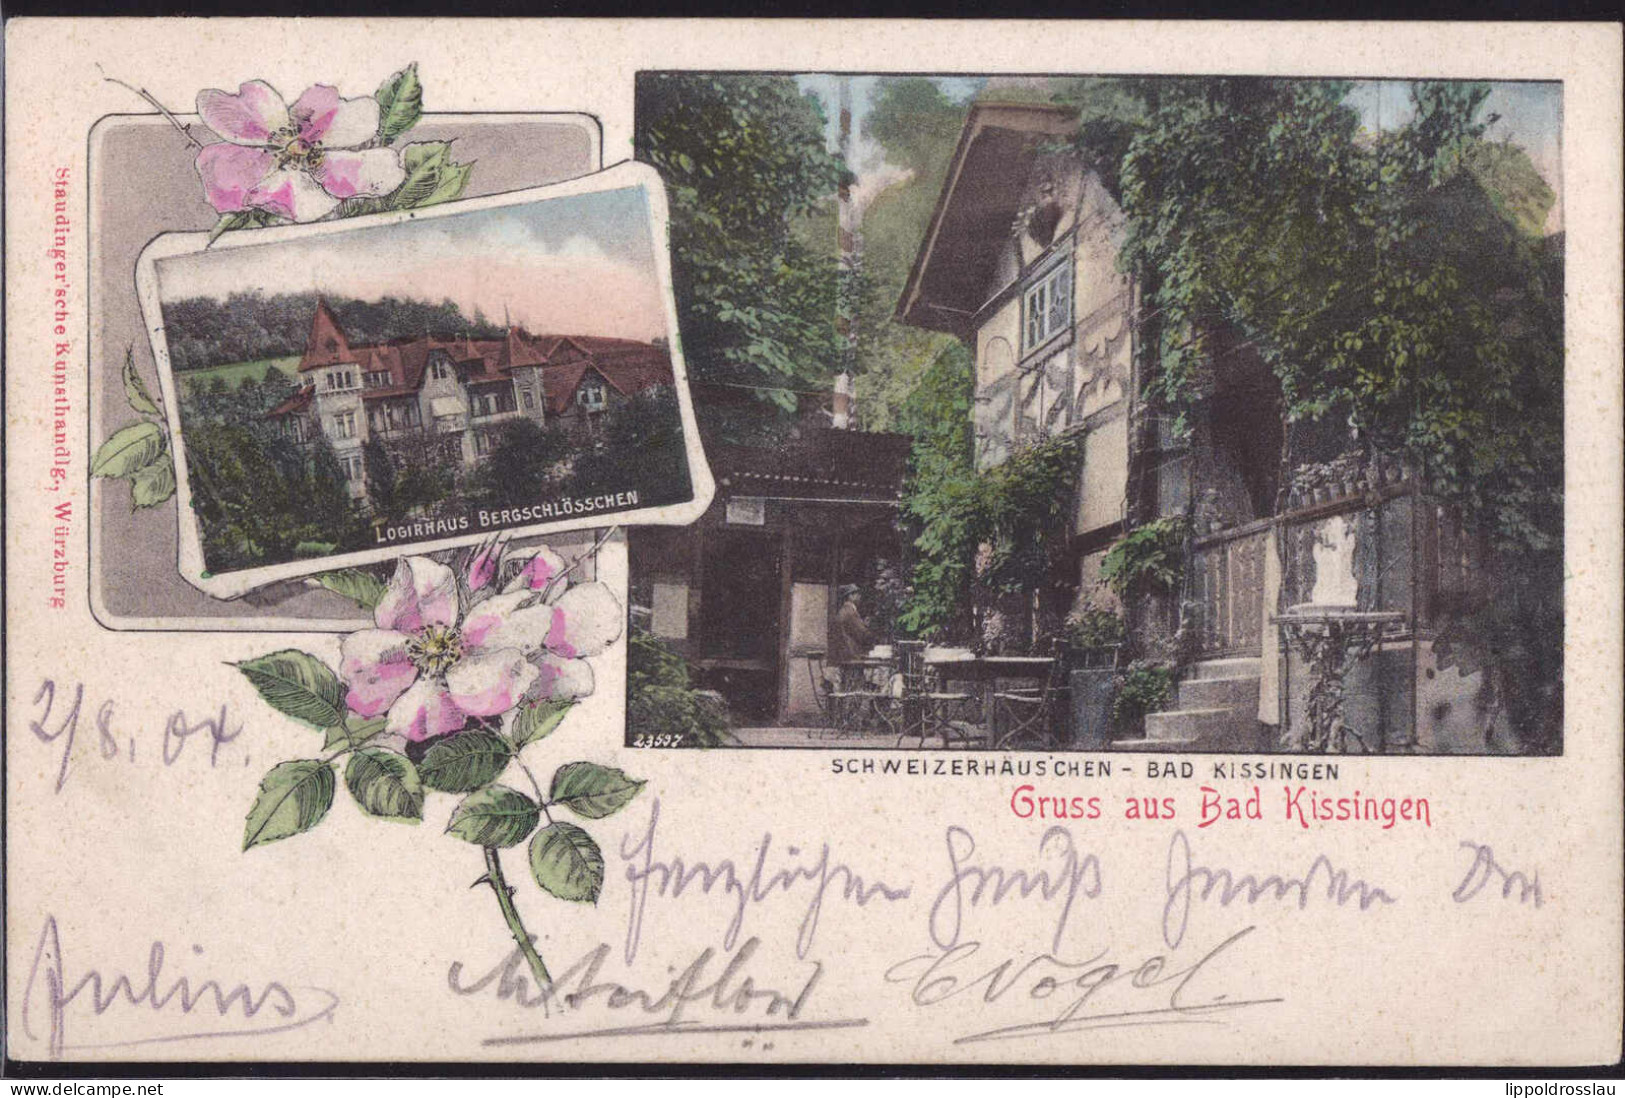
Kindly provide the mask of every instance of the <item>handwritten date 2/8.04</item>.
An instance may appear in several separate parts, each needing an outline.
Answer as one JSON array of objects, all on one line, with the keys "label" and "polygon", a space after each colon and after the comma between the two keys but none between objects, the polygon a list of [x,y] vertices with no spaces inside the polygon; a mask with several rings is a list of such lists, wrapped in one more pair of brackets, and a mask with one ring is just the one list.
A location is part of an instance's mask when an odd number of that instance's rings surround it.
[{"label": "handwritten date 2/8.04", "polygon": [[[134,764],[137,760],[137,738],[115,727],[115,703],[110,699],[88,703],[83,682],[60,688],[53,679],[43,679],[34,696],[35,714],[29,721],[29,728],[42,744],[61,747],[54,791],[60,793],[66,784],[84,718],[86,735],[95,735],[94,751],[101,760],[112,762],[122,759]],[[186,755],[189,742],[195,738],[206,740],[209,766],[220,766],[222,749],[236,740],[244,730],[241,724],[231,725],[227,708],[223,703],[215,713],[195,721],[179,708],[165,721],[159,755],[165,767],[174,765]],[[93,704],[94,716],[88,715]]]}]

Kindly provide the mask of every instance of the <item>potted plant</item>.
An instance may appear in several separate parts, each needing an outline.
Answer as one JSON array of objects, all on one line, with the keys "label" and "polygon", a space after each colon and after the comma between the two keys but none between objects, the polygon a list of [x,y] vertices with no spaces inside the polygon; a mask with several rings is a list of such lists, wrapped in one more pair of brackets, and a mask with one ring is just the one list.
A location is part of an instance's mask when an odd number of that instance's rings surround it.
[{"label": "potted plant", "polygon": [[1118,677],[1116,693],[1111,710],[1111,721],[1124,731],[1134,736],[1143,736],[1144,715],[1162,709],[1172,697],[1177,674],[1176,666],[1169,661],[1135,660]]},{"label": "potted plant", "polygon": [[1117,666],[1126,638],[1126,627],[1122,616],[1114,610],[1088,608],[1074,611],[1067,619],[1063,636],[1068,653],[1073,746],[1086,749],[1101,749],[1108,746]]}]

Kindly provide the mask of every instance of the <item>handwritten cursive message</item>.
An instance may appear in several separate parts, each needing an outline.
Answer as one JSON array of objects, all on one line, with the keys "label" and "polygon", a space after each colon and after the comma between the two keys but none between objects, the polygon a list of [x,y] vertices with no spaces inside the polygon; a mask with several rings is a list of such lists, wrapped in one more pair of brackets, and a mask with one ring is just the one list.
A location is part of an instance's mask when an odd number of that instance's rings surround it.
[{"label": "handwritten cursive message", "polygon": [[[626,835],[619,849],[630,890],[623,972],[612,972],[610,944],[597,943],[544,987],[535,985],[518,949],[471,978],[461,961],[451,964],[447,984],[453,993],[581,1019],[573,1024],[487,1038],[487,1046],[520,1046],[577,1039],[636,1038],[677,1034],[744,1034],[768,1047],[769,1035],[869,1025],[867,1006],[844,1017],[851,993],[837,1003],[821,992],[827,980],[847,990],[866,975],[850,966],[876,965],[870,974],[903,991],[908,1010],[943,1014],[942,1038],[957,1045],[1051,1037],[1110,1029],[1225,1025],[1286,1000],[1265,983],[1248,947],[1266,912],[1319,920],[1341,910],[1368,919],[1401,902],[1394,889],[1324,852],[1300,851],[1286,868],[1239,867],[1198,848],[1205,832],[1172,831],[1160,861],[1105,845],[1084,846],[1072,824],[1050,823],[1022,856],[994,855],[965,824],[940,831],[935,875],[926,881],[887,882],[860,874],[825,842],[804,852],[764,831],[747,858],[702,859],[665,848],[657,800],[645,826]],[[1453,895],[1458,904],[1499,889],[1504,898],[1540,904],[1539,877],[1504,867],[1485,844],[1462,843],[1471,860]],[[820,913],[828,899],[877,908],[858,950],[848,942],[822,943],[813,958]],[[674,921],[685,944],[677,956],[638,957],[646,926],[655,918]],[[695,944],[696,900],[718,909],[717,943]],[[784,910],[768,915],[764,905],[787,898],[799,922],[793,948],[767,928],[784,924]],[[921,928],[928,945],[912,952],[875,955],[874,944],[907,939]],[[1139,930],[1122,923],[1123,899],[1151,917]],[[1245,925],[1203,925],[1245,910]]]},{"label": "handwritten cursive message", "polygon": [[951,871],[948,881],[940,888],[929,915],[930,938],[940,949],[950,949],[959,942],[968,908],[983,904],[994,908],[1009,899],[1028,900],[1036,894],[1040,902],[1057,901],[1051,948],[1058,951],[1069,919],[1079,898],[1096,898],[1102,893],[1101,865],[1097,856],[1080,851],[1070,831],[1062,825],[1050,826],[1038,841],[1038,865],[1017,867],[972,863],[977,846],[971,831],[957,824],[946,830],[946,848]]},{"label": "handwritten cursive message", "polygon": [[793,863],[769,869],[769,861],[774,853],[774,835],[764,832],[746,871],[741,872],[732,858],[711,862],[676,856],[656,858],[656,838],[661,804],[657,798],[651,806],[648,826],[641,835],[624,839],[619,853],[626,864],[625,877],[632,887],[625,951],[626,963],[632,963],[638,952],[646,910],[651,893],[672,902],[696,895],[709,896],[715,891],[728,898],[732,909],[721,940],[724,948],[731,949],[737,941],[751,909],[779,894],[800,893],[806,897],[796,944],[796,957],[805,959],[814,942],[824,902],[831,894],[862,909],[877,898],[890,904],[909,898],[911,887],[894,887],[878,879],[870,883],[846,863],[834,860],[829,843],[821,844],[816,856],[804,857],[800,846],[785,845],[783,857]]},{"label": "handwritten cursive message", "polygon": [[[169,956],[162,941],[151,941],[144,978],[92,968],[79,973],[66,962],[57,918],[47,915],[34,953],[20,1009],[23,1033],[35,1041],[43,1035],[52,1058],[60,1058],[66,1050],[111,1048],[225,1037],[258,1037],[297,1029],[332,1015],[340,1000],[332,991],[313,987],[292,988],[281,980],[268,980],[253,988],[246,982],[234,982],[228,991],[221,980],[210,977],[197,982],[185,975],[169,976],[165,971]],[[70,1023],[80,1016],[99,1018],[114,1013],[121,1014],[118,1040],[70,1042]]]},{"label": "handwritten cursive message", "polygon": [[1473,900],[1488,884],[1499,883],[1501,899],[1515,898],[1520,903],[1531,902],[1535,908],[1541,907],[1544,901],[1538,870],[1530,876],[1519,870],[1507,870],[1497,862],[1493,849],[1488,845],[1465,840],[1459,844],[1461,849],[1472,851],[1472,859],[1465,875],[1452,894],[1452,898],[1459,904]]},{"label": "handwritten cursive message", "polygon": [[1334,865],[1323,853],[1315,856],[1304,871],[1297,875],[1236,873],[1229,869],[1195,864],[1188,839],[1181,829],[1171,837],[1167,858],[1167,896],[1163,911],[1162,926],[1164,940],[1171,949],[1182,942],[1190,919],[1192,902],[1213,900],[1219,907],[1228,907],[1239,900],[1249,906],[1264,902],[1291,902],[1300,910],[1306,910],[1315,896],[1333,906],[1342,907],[1354,900],[1362,913],[1376,904],[1391,905],[1396,899],[1382,888],[1350,876],[1349,872]]},{"label": "handwritten cursive message", "polygon": [[671,967],[674,976],[649,988],[632,977],[607,979],[602,976],[612,947],[602,942],[566,968],[546,987],[533,987],[521,950],[513,949],[502,962],[471,982],[464,982],[462,961],[451,964],[447,985],[458,996],[489,995],[527,1009],[541,1008],[546,1017],[555,1007],[571,1011],[594,1007],[633,1019],[625,1024],[495,1037],[484,1040],[486,1046],[537,1044],[580,1038],[602,1038],[682,1034],[761,1033],[858,1027],[869,1023],[863,1018],[817,1019],[807,1015],[808,1006],[824,974],[823,962],[810,962],[796,984],[774,987],[754,968],[761,939],[751,936],[735,950],[701,949],[680,966]]},{"label": "handwritten cursive message", "polygon": [[[1218,961],[1256,929],[1248,925],[1182,968],[1162,953],[1121,961],[1110,947],[1084,960],[1070,961],[1047,952],[1021,960],[1013,956],[979,960],[981,942],[965,941],[950,947],[910,957],[887,968],[886,982],[908,985],[910,1002],[926,1009],[966,995],[989,1007],[1008,999],[1021,1007],[1037,1002],[1043,1017],[974,1031],[954,1039],[955,1045],[1045,1036],[1097,1029],[1218,1023],[1223,1015],[1251,1007],[1282,1002],[1281,997],[1247,997],[1216,989]],[[1059,1010],[1050,1004],[1059,998]]]}]

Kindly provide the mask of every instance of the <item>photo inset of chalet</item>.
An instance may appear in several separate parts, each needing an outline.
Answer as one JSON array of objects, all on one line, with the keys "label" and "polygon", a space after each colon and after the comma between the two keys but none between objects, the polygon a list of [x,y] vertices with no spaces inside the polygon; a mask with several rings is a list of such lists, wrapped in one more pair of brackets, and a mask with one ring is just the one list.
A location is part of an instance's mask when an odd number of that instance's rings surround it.
[{"label": "photo inset of chalet", "polygon": [[430,334],[372,344],[351,344],[326,303],[319,301],[299,368],[300,391],[267,413],[284,435],[304,444],[322,436],[331,444],[346,475],[351,498],[361,503],[368,496],[362,447],[372,438],[385,444],[428,441],[437,462],[462,471],[473,467],[492,449],[498,431],[519,419],[565,428],[576,440],[589,440],[603,414],[641,392],[674,383],[669,351],[662,344],[599,336],[533,335],[512,324],[501,339],[457,338]]}]

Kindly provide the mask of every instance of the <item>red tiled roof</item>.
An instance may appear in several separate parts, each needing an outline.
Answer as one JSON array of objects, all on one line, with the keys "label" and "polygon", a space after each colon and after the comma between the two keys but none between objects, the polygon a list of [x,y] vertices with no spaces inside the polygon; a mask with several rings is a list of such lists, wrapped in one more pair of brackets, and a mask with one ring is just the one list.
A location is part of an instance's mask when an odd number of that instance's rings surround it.
[{"label": "red tiled roof", "polygon": [[[356,362],[364,386],[366,374],[388,373],[388,385],[362,388],[362,400],[370,401],[413,394],[420,390],[431,353],[442,351],[451,359],[465,385],[509,381],[513,368],[542,367],[547,406],[555,415],[566,410],[587,370],[595,369],[611,387],[626,396],[673,380],[669,356],[663,346],[615,337],[548,334],[534,336],[512,325],[501,339],[477,339],[430,334],[378,343],[350,345],[324,300],[318,302],[309,344],[299,366],[300,372],[345,362]],[[281,415],[307,408],[313,391],[309,387],[267,415]]]},{"label": "red tiled roof", "polygon": [[313,395],[313,387],[307,385],[265,414],[267,418],[281,416],[306,410],[311,403]]},{"label": "red tiled roof", "polygon": [[317,306],[305,352],[297,371],[302,372],[353,360],[351,350],[343,333],[324,301],[319,300]]},{"label": "red tiled roof", "polygon": [[566,411],[582,381],[589,371],[596,372],[613,388],[626,397],[657,385],[673,383],[673,375],[669,358],[663,349],[652,345],[618,340],[613,342],[623,346],[619,349],[591,358],[548,367],[542,371],[548,411],[556,416]]},{"label": "red tiled roof", "polygon": [[518,328],[510,327],[502,344],[502,349],[499,361],[503,369],[545,365],[547,357],[535,343],[525,339]]}]

